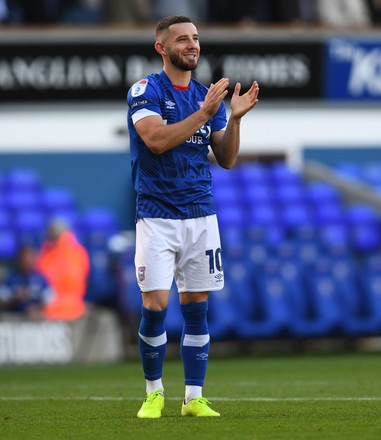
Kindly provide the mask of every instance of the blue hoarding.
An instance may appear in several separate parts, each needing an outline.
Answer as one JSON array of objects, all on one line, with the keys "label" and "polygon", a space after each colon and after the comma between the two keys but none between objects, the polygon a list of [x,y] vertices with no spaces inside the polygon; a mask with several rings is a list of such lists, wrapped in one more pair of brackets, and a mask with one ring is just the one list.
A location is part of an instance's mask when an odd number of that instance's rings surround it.
[{"label": "blue hoarding", "polygon": [[325,66],[324,70],[325,82],[325,97],[330,100],[354,100],[381,101],[381,39],[375,40],[369,40],[336,38],[328,41],[325,48]]}]

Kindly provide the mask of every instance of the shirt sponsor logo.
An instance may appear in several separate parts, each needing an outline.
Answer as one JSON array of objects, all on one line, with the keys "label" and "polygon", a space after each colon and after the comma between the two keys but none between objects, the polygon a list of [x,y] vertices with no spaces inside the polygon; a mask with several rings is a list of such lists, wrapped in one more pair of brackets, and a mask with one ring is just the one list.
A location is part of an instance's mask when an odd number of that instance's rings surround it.
[{"label": "shirt sponsor logo", "polygon": [[149,102],[146,100],[139,100],[141,101],[137,101],[132,104],[131,107],[133,109],[140,106],[145,105]]},{"label": "shirt sponsor logo", "polygon": [[148,82],[148,80],[147,79],[143,79],[139,81],[132,86],[131,93],[132,97],[142,96],[141,95],[145,92]]}]

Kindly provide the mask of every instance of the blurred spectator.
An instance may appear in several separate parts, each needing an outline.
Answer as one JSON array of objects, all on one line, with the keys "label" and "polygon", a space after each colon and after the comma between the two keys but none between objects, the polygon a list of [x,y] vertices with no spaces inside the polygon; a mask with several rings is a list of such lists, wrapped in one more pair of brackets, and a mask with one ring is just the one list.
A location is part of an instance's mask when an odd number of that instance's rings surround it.
[{"label": "blurred spectator", "polygon": [[370,12],[371,18],[373,24],[377,25],[381,23],[381,0],[367,0],[368,6]]},{"label": "blurred spectator", "polygon": [[111,0],[58,0],[61,1],[64,7],[61,12],[60,21],[65,23],[88,24],[95,24],[100,23],[104,21],[103,10],[103,3],[107,4]]},{"label": "blurred spectator", "polygon": [[153,0],[103,0],[103,15],[106,22],[123,23],[138,24],[136,23],[152,22],[153,20],[151,2]]},{"label": "blurred spectator", "polygon": [[152,0],[152,4],[153,16],[155,22],[166,16],[173,15],[181,15],[189,17],[195,22],[199,24],[206,21],[207,15],[207,1],[203,0],[175,0],[177,1],[169,0]]},{"label": "blurred spectator", "polygon": [[64,0],[8,0],[9,8],[12,22],[31,24],[45,24],[59,21],[60,16],[64,6]]},{"label": "blurred spectator", "polygon": [[298,0],[298,2],[300,13],[300,17],[302,22],[308,24],[310,23],[317,24],[318,20],[317,9],[317,0]]},{"label": "blurred spectator", "polygon": [[5,0],[0,0],[0,23],[6,22],[8,18],[8,10],[7,5]]},{"label": "blurred spectator", "polygon": [[250,2],[243,0],[237,0],[233,3],[228,0],[209,0],[209,21],[214,23],[233,24],[253,24],[257,23],[262,24],[271,23],[273,24],[299,22],[302,20],[300,2],[305,0],[290,0],[286,2],[283,0],[253,0]]},{"label": "blurred spectator", "polygon": [[338,27],[355,26],[369,26],[371,23],[371,18],[369,9],[366,0],[318,0],[317,5],[318,16],[321,24]]},{"label": "blurred spectator", "polygon": [[60,221],[55,221],[50,226],[48,230],[47,237],[37,261],[37,266],[40,271],[46,278],[56,293],[56,297],[44,310],[45,317],[49,319],[68,320],[72,320],[80,318],[85,313],[85,307],[84,296],[86,292],[88,273],[89,275],[89,258],[86,250],[76,239],[74,234],[70,231],[64,222]]},{"label": "blurred spectator", "polygon": [[45,279],[36,269],[36,251],[31,247],[25,246],[20,249],[18,253],[15,267],[10,272],[6,278],[4,284],[0,286],[0,310],[10,312],[24,313],[30,316],[42,316],[42,310],[48,303],[54,299],[54,292],[48,285]]}]

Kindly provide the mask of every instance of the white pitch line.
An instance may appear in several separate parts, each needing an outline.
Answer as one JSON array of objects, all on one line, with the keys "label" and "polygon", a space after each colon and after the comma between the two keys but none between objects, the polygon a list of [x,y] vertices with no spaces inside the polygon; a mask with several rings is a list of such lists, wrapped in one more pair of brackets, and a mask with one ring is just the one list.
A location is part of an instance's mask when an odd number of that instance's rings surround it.
[{"label": "white pitch line", "polygon": [[[218,397],[209,397],[209,400],[225,402],[292,402],[315,401],[330,401],[334,402],[338,401],[381,401],[381,397],[244,397],[240,398]],[[142,397],[123,397],[101,396],[91,396],[55,397],[45,396],[47,397],[37,396],[0,396],[0,401],[43,401],[47,400],[60,401],[138,401],[142,400]],[[166,397],[166,400],[175,401],[181,401],[183,397]]]}]

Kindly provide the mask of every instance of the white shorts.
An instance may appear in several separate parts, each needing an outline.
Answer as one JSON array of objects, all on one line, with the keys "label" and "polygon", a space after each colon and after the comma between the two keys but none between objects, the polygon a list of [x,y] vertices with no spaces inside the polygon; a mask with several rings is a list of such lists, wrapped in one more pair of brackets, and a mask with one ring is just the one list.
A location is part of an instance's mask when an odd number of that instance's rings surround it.
[{"label": "white shorts", "polygon": [[136,246],[135,263],[137,280],[141,291],[146,292],[157,290],[170,290],[174,278],[179,292],[200,292],[221,290],[224,285],[224,278],[222,266],[220,238],[216,215],[182,220],[155,218],[139,219],[136,226]]}]

